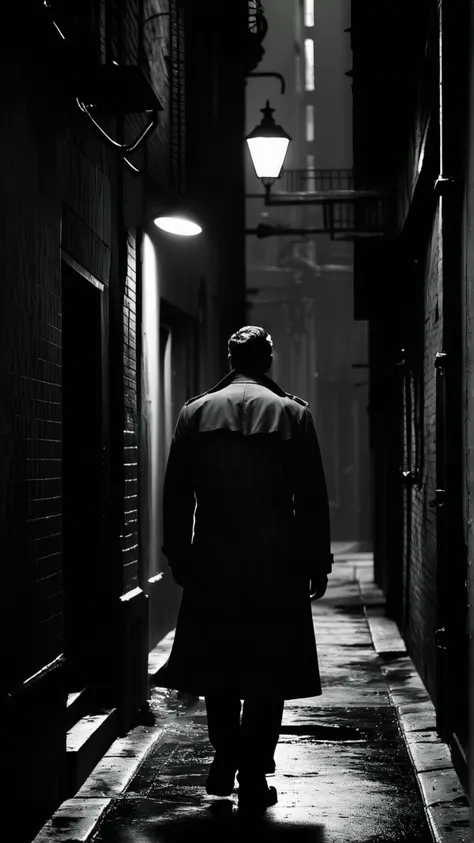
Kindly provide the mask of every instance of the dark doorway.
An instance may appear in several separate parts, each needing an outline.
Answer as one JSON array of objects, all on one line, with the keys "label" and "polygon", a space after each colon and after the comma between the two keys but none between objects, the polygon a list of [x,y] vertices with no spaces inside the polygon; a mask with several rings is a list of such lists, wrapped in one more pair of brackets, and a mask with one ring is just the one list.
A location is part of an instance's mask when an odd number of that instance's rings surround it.
[{"label": "dark doorway", "polygon": [[93,680],[98,659],[97,634],[100,615],[100,590],[99,585],[102,502],[103,389],[102,342],[102,291],[64,263],[62,269],[62,295],[63,451],[63,532],[65,619],[65,651],[70,689],[82,687]]}]

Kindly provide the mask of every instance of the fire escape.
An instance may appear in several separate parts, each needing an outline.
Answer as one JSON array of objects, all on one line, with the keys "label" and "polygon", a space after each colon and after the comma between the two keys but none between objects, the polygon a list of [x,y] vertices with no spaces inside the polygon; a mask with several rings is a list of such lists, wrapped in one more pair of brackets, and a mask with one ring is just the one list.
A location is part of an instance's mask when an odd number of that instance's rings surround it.
[{"label": "fire escape", "polygon": [[322,207],[322,225],[316,228],[288,228],[284,226],[260,224],[254,229],[248,229],[247,233],[262,238],[274,235],[292,234],[297,235],[328,234],[332,240],[344,240],[353,241],[360,238],[383,238],[389,236],[392,222],[390,195],[384,191],[355,187],[354,173],[353,169],[299,169],[295,170],[283,170],[279,180],[283,186],[278,190],[272,190],[270,185],[265,186],[264,202],[267,207],[304,207],[318,205]]}]

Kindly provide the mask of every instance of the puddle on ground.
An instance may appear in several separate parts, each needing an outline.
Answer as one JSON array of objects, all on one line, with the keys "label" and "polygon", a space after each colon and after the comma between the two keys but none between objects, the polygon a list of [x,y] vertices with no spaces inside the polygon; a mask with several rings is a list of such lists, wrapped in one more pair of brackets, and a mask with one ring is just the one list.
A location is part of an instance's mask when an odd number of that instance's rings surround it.
[{"label": "puddle on ground", "polygon": [[366,742],[367,738],[359,729],[351,727],[328,725],[330,726],[318,725],[308,725],[293,725],[287,726],[283,725],[280,730],[280,735],[285,735],[311,739],[312,742]]}]

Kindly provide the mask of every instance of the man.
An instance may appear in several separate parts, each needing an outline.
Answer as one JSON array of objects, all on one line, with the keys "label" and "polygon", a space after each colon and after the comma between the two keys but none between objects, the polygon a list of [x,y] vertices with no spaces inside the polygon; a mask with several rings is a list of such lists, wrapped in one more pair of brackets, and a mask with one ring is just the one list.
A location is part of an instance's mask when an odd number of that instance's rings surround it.
[{"label": "man", "polygon": [[[267,374],[273,360],[271,336],[261,327],[246,326],[233,334],[228,342],[230,373],[209,391],[188,401],[180,411],[169,455],[164,486],[164,547],[174,578],[184,588],[172,652],[167,663],[155,677],[155,684],[205,697],[210,741],[216,751],[206,784],[208,794],[231,795],[238,770],[239,808],[264,809],[277,801],[276,790],[267,786],[266,774],[274,771],[273,755],[278,741],[285,699],[321,695],[321,688],[310,600],[324,596],[332,563],[328,498],[318,442],[308,403],[283,391]],[[241,699],[245,702],[240,723]]]}]

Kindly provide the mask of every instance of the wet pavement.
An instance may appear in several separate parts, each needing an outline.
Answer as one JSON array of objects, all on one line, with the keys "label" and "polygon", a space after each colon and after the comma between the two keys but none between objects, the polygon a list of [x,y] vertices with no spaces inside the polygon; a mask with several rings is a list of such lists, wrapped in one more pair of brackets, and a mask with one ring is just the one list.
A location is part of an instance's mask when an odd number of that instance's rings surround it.
[{"label": "wet pavement", "polygon": [[[237,787],[229,799],[207,796],[204,786],[213,751],[208,741],[204,701],[161,689],[152,690],[150,722],[134,731],[147,748],[138,769],[127,776],[123,766],[127,753],[133,756],[133,735],[125,739],[94,772],[73,801],[79,815],[94,804],[98,821],[75,828],[68,821],[68,807],[58,813],[56,828],[50,823],[35,843],[53,843],[93,840],[97,843],[186,843],[243,841],[254,835],[261,841],[300,841],[304,843],[429,843],[434,839],[459,843],[469,839],[466,798],[459,789],[434,729],[432,709],[394,624],[383,617],[383,596],[373,585],[371,555],[345,558],[342,554],[335,565],[326,596],[312,604],[323,685],[323,696],[286,702],[280,741],[275,754],[276,773],[267,780],[278,790],[278,803],[257,820],[242,819],[237,809]],[[425,796],[413,758],[413,747],[432,756],[425,764]],[[155,652],[154,671],[167,655],[172,635]],[[427,806],[434,811],[441,808],[443,822],[433,825]],[[60,835],[61,822],[67,836]]]},{"label": "wet pavement", "polygon": [[[325,600],[313,602],[313,607],[323,683],[323,696],[286,702],[281,738],[275,756],[277,771],[269,780],[278,790],[278,804],[256,823],[255,834],[263,840],[340,841],[346,843],[394,841],[432,841],[410,761],[381,670],[381,658],[375,653],[356,582],[332,578]],[[97,843],[157,843],[185,841],[244,840],[249,834],[248,824],[239,820],[236,791],[229,800],[207,796],[204,786],[213,751],[208,741],[204,701],[178,700],[175,693],[155,688],[152,699],[152,711],[159,722],[170,722],[165,735],[148,756],[124,795],[106,817],[96,838]]]},{"label": "wet pavement", "polygon": [[[407,753],[400,736],[394,711],[389,706],[322,709],[308,701],[289,704],[286,710],[281,739],[276,754],[277,773],[268,780],[277,787],[279,802],[260,819],[251,823],[259,839],[317,841],[366,841],[409,841],[423,843],[431,838]],[[212,753],[207,737],[203,703],[193,706],[181,705],[176,714],[176,722],[144,763],[125,794],[106,817],[96,838],[97,843],[164,843],[168,841],[241,841],[249,836],[248,822],[239,820],[235,795],[226,800],[206,796],[204,784]],[[161,696],[153,702],[157,712],[174,701]]]}]

